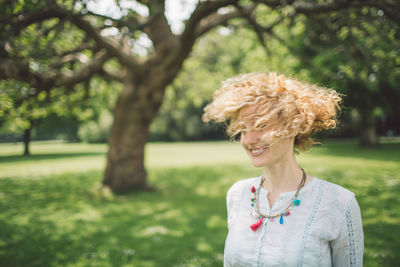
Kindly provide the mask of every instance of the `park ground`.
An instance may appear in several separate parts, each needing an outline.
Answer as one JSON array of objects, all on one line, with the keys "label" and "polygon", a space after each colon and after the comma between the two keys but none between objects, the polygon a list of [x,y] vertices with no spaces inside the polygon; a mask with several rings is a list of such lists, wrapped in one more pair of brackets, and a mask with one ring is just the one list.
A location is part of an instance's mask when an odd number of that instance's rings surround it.
[{"label": "park ground", "polygon": [[[22,157],[22,144],[0,144],[0,266],[188,266],[222,266],[224,243],[227,231],[225,199],[226,191],[237,180],[261,174],[262,169],[252,168],[248,159],[238,143],[221,142],[173,143],[149,143],[146,148],[146,164],[150,183],[158,189],[154,192],[134,192],[126,194],[115,194],[100,187],[105,160],[106,145],[52,142],[33,142],[31,150],[33,155],[29,157]],[[362,212],[365,243],[364,266],[400,266],[400,177],[400,142],[389,142],[372,149],[361,148],[353,142],[335,142],[331,141],[296,156],[300,164],[309,174],[342,185],[355,193]]]}]

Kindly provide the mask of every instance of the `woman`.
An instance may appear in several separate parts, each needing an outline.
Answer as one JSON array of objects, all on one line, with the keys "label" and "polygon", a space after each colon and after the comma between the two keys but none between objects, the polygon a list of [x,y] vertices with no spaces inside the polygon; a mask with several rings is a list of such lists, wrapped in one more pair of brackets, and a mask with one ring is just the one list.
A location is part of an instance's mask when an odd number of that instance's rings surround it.
[{"label": "woman", "polygon": [[295,150],[304,150],[313,144],[311,134],[318,131],[335,127],[337,112],[341,98],[335,91],[302,82],[272,73],[250,73],[229,79],[223,83],[221,88],[215,92],[213,101],[205,108],[204,121],[229,122],[227,132],[233,138],[240,135],[241,143],[255,167],[264,167],[263,176],[241,180],[232,185],[227,194],[228,232],[225,244],[224,259],[224,266],[362,266],[363,258],[363,234],[360,209],[353,193],[338,185],[324,181],[305,173],[297,164],[294,155]]}]

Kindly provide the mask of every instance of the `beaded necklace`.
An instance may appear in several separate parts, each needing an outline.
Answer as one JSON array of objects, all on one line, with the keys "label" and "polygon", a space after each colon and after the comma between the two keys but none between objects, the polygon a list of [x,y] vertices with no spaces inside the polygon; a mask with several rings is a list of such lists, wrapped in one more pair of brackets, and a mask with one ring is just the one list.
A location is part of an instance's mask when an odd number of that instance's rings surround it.
[{"label": "beaded necklace", "polygon": [[260,212],[257,204],[258,202],[260,189],[265,179],[263,175],[258,190],[256,190],[255,186],[252,186],[251,191],[254,195],[255,196],[251,198],[251,206],[255,208],[254,209],[251,214],[251,215],[257,219],[259,219],[259,221],[254,224],[250,225],[250,228],[254,231],[256,231],[262,223],[263,219],[267,218],[272,220],[277,217],[280,217],[280,224],[283,224],[284,220],[283,221],[283,216],[288,216],[292,213],[289,212],[293,209],[294,206],[298,206],[300,205],[300,201],[297,197],[300,191],[303,187],[305,183],[306,179],[306,174],[302,168],[303,175],[302,179],[296,192],[292,199],[291,203],[281,212],[271,215],[267,215]]}]

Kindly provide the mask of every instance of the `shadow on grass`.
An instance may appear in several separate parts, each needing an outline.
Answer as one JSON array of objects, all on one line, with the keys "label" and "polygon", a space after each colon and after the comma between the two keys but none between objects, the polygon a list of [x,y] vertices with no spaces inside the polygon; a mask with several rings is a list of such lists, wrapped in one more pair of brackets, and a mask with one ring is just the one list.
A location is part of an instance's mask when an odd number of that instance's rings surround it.
[{"label": "shadow on grass", "polygon": [[[0,180],[0,187],[6,189],[0,197],[0,266],[63,266],[71,264],[81,266],[120,266],[128,264],[135,266],[222,266],[223,249],[226,232],[225,192],[233,181],[226,178],[226,170],[222,168],[197,168],[161,170],[150,172],[150,182],[159,189],[155,192],[138,192],[122,195],[101,193],[96,189],[101,179],[101,172],[90,172],[75,176],[61,175],[36,180],[10,179],[5,178]],[[231,174],[241,169],[234,166],[226,166],[230,177],[240,177]]]},{"label": "shadow on grass", "polygon": [[400,236],[400,202],[398,197],[400,190],[400,184],[393,186],[387,186],[383,187],[381,183],[377,180],[374,186],[368,189],[365,194],[359,194],[357,198],[362,212],[363,222],[363,226],[365,237],[365,251],[364,256],[365,262],[365,266],[400,266],[400,257],[399,253],[400,249],[400,242],[398,237]]},{"label": "shadow on grass", "polygon": [[[4,189],[0,195],[0,266],[7,266],[141,266],[222,266],[224,241],[226,236],[226,220],[225,195],[229,187],[237,180],[258,175],[260,171],[237,165],[223,165],[216,167],[200,167],[149,170],[149,182],[158,188],[156,192],[138,192],[127,194],[112,194],[97,189],[101,180],[101,172],[93,171],[74,176],[60,175],[35,180],[27,179],[0,179],[0,188]],[[351,180],[346,179],[346,173],[339,168],[323,170],[326,177],[336,177],[336,182],[343,184],[350,190],[356,193],[363,215],[365,238],[365,266],[396,266],[400,261],[400,243],[398,237],[400,233],[399,184],[389,184],[394,179],[400,179],[393,173],[392,180],[378,179],[374,177],[355,177]],[[368,185],[361,188],[356,181],[362,180]]]},{"label": "shadow on grass", "polygon": [[323,178],[340,185],[355,193],[362,214],[364,235],[365,239],[364,262],[364,266],[400,266],[400,241],[397,236],[400,236],[400,201],[399,197],[400,189],[400,180],[397,174],[400,170],[400,166],[396,169],[389,170],[384,166],[380,169],[369,167],[366,162],[365,168],[349,170],[340,166],[324,168],[318,171],[314,171],[317,177]]},{"label": "shadow on grass", "polygon": [[56,232],[57,225],[49,221],[31,217],[28,221],[26,225],[18,225],[4,221],[0,221],[1,237],[2,242],[6,243],[6,246],[1,248],[1,266],[50,266],[57,262],[60,265],[70,262],[75,262],[80,256],[81,252],[85,251],[85,243],[65,232]]}]

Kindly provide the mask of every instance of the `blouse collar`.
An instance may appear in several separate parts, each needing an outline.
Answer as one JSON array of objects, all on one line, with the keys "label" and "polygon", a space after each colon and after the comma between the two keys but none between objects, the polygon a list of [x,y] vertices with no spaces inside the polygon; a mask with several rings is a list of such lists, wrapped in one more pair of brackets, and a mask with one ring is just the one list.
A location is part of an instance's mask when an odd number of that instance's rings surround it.
[{"label": "blouse collar", "polygon": [[[316,184],[319,180],[317,177],[313,176],[312,175],[312,179],[305,185],[304,185],[299,194],[303,192],[308,191],[308,188],[312,188],[314,184]],[[257,189],[260,188],[260,192],[263,191],[265,192],[262,192],[268,194],[268,190],[263,187],[261,185],[261,180],[263,176],[259,176],[256,180],[256,187]],[[297,189],[296,190],[280,193],[280,197],[291,197],[296,193]],[[261,186],[261,188],[259,187]]]}]

